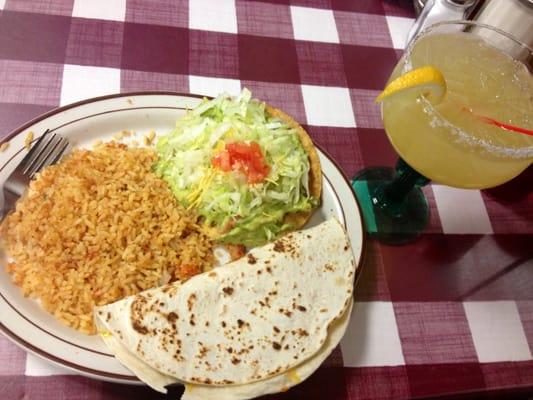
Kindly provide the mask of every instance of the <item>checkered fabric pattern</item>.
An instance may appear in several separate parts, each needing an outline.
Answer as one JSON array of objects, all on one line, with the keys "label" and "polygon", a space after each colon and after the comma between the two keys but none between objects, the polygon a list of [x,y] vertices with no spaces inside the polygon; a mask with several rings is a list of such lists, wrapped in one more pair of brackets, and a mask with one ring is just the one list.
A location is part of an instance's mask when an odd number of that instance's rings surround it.
[{"label": "checkered fabric pattern", "polygon": [[[400,56],[414,16],[411,0],[0,0],[0,130],[3,136],[27,120],[50,109],[85,98],[123,91],[166,90],[214,95],[224,90],[234,94],[247,86],[255,96],[287,111],[306,127],[315,141],[330,153],[348,176],[365,167],[394,164],[397,156],[387,140],[374,99]],[[514,181],[491,191],[461,190],[433,184],[425,188],[432,214],[429,228],[415,243],[394,247],[369,241],[349,330],[329,360],[307,381],[274,399],[396,399],[478,392],[508,393],[533,391],[533,193],[531,168]],[[159,399],[163,397],[148,388],[107,383],[76,376],[25,353],[0,336],[0,399]]]}]

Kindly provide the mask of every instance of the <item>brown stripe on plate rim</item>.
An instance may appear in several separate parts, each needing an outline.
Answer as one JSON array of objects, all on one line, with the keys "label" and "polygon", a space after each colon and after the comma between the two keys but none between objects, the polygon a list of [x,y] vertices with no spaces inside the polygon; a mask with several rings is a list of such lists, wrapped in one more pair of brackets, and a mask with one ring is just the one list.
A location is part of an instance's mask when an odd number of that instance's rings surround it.
[{"label": "brown stripe on plate rim", "polygon": [[36,347],[32,344],[21,338],[8,329],[2,324],[0,322],[0,328],[5,335],[14,342],[15,342],[22,347],[30,351],[56,363],[81,372],[85,372],[94,375],[121,380],[125,380],[130,383],[141,382],[136,376],[133,376],[111,373],[99,370],[96,370],[65,360]]},{"label": "brown stripe on plate rim", "polygon": [[[350,181],[340,166],[329,153],[318,144],[314,143],[315,147],[317,147],[323,154],[335,167],[340,174],[343,179],[348,187],[354,202],[357,208],[357,213],[359,214],[362,234],[361,241],[361,252],[360,257],[357,264],[356,269],[354,280],[354,289],[357,284],[360,277],[364,259],[365,259],[367,251],[366,249],[367,237],[367,233],[364,219],[361,207],[357,198],[354,191],[351,186]],[[340,200],[340,198],[334,186],[331,185],[332,189],[335,194],[335,197]],[[345,217],[343,203],[339,201],[343,215]]]},{"label": "brown stripe on plate rim", "polygon": [[33,125],[45,119],[67,110],[91,103],[95,103],[100,101],[121,98],[141,96],[169,96],[178,97],[207,98],[211,97],[194,94],[187,94],[179,92],[165,91],[139,91],[135,92],[118,93],[95,97],[83,100],[63,106],[55,108],[32,119],[26,123],[10,132],[0,143],[10,140],[15,136],[19,134]]},{"label": "brown stripe on plate rim", "polygon": [[[145,107],[141,107],[122,109],[115,109],[95,114],[93,114],[73,120],[48,130],[49,133],[52,133],[64,127],[77,122],[97,116],[118,112],[135,110],[150,109],[160,109],[183,110],[187,110],[186,108],[180,107],[175,107],[153,106],[147,106]],[[17,156],[26,148],[23,147],[10,157],[0,168],[0,172]],[[30,143],[34,143],[39,140],[40,136],[36,138]],[[10,137],[17,136],[17,134]]]}]

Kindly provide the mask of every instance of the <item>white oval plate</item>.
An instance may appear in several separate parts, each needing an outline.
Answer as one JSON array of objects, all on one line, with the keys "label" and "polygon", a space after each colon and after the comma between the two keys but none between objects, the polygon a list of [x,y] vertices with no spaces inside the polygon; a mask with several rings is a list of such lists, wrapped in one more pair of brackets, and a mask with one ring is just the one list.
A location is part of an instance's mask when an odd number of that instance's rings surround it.
[{"label": "white oval plate", "polygon": [[[162,135],[173,129],[176,120],[189,108],[195,107],[201,99],[200,96],[161,92],[143,92],[106,96],[87,100],[54,110],[29,122],[9,135],[10,147],[0,155],[0,182],[4,181],[25,154],[24,141],[28,132],[34,132],[35,140],[47,129],[60,133],[69,139],[73,146],[90,148],[96,140],[110,140],[114,134],[126,130],[136,132],[135,140],[142,142],[143,136],[153,130]],[[36,301],[24,297],[18,287],[14,285],[4,268],[0,268],[0,331],[24,349],[55,364],[75,371],[80,374],[99,379],[124,383],[139,383],[136,377],[116,360],[97,336],[87,336],[63,325],[41,308]],[[316,225],[331,216],[336,216],[347,228],[359,270],[363,250],[364,234],[360,210],[348,182],[330,158],[318,149],[323,173],[323,189],[322,204],[306,226]]]}]

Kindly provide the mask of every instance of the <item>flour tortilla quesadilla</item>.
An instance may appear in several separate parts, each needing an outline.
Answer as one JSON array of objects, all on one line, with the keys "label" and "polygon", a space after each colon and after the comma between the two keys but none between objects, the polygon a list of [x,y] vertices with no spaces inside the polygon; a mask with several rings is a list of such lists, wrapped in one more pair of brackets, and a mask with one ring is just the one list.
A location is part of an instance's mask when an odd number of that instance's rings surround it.
[{"label": "flour tortilla quesadilla", "polygon": [[[344,335],[348,326],[353,306],[352,300],[341,318],[333,322],[329,330],[329,334],[325,343],[316,354],[309,359],[286,372],[260,381],[241,385],[216,386],[185,383],[173,377],[161,373],[144,362],[126,349],[113,335],[108,334],[101,336],[108,347],[115,354],[116,358],[131,370],[140,379],[149,386],[158,391],[166,393],[166,386],[173,384],[183,384],[186,388],[180,400],[244,400],[268,394],[283,392],[302,382],[315,372],[336,347]],[[101,324],[100,329],[105,329]]]},{"label": "flour tortilla quesadilla", "polygon": [[177,382],[186,384],[188,399],[198,398],[194,392],[218,398],[238,399],[278,391],[291,386],[312,373],[337,344],[345,330],[351,308],[355,263],[347,236],[338,220],[332,219],[316,227],[289,234],[271,244],[251,250],[246,257],[209,272],[194,277],[182,284],[178,283],[147,291],[95,310],[96,321],[104,340],[120,360],[143,380],[157,390],[164,391],[164,386]]}]

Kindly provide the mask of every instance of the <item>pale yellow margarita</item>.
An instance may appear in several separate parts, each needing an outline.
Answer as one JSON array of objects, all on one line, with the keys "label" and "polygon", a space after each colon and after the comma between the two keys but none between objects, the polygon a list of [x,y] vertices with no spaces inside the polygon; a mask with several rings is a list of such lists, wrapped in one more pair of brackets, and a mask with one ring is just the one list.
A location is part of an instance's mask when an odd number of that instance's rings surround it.
[{"label": "pale yellow margarita", "polygon": [[488,117],[501,122],[533,131],[533,77],[523,64],[513,59],[473,34],[461,33],[434,33],[421,37],[399,62],[392,74],[391,80],[411,69],[431,64],[441,71],[446,81],[447,90],[442,102],[432,105],[418,94],[412,92],[402,93],[386,98],[383,102],[383,119],[386,131],[392,144],[401,157],[417,171],[436,182],[456,187],[469,188],[488,188],[507,182],[533,163],[533,136],[512,132],[482,121],[480,116]]}]

